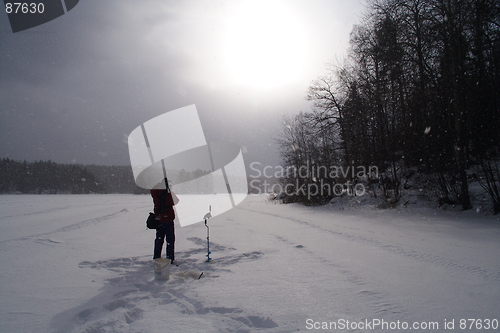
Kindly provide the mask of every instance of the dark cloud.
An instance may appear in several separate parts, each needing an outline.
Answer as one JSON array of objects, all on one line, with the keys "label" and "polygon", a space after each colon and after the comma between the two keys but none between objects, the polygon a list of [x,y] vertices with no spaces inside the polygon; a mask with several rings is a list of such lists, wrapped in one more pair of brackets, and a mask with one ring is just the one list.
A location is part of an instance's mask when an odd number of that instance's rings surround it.
[{"label": "dark cloud", "polygon": [[[162,113],[192,104],[196,104],[208,141],[230,141],[246,147],[248,159],[274,163],[278,161],[274,140],[281,113],[295,113],[308,107],[303,98],[309,81],[323,73],[312,70],[309,78],[300,84],[295,84],[271,91],[258,91],[228,83],[222,70],[221,37],[224,28],[223,19],[231,2],[186,2],[150,0],[146,1],[116,0],[103,1],[83,0],[72,10],[59,18],[38,27],[14,34],[9,30],[7,15],[0,15],[0,157],[31,160],[52,160],[66,163],[129,164],[126,136],[138,125]],[[318,8],[312,7],[313,13],[303,12],[306,21],[311,23]],[[307,2],[295,1],[295,5],[301,8],[308,8]],[[321,66],[330,59],[322,55]],[[325,7],[331,6],[329,1],[320,1]]]}]

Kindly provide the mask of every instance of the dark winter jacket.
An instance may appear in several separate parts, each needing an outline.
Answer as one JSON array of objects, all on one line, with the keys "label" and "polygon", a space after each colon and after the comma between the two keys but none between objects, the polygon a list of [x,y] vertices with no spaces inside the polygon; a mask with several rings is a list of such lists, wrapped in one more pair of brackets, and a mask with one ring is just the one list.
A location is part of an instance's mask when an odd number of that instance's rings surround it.
[{"label": "dark winter jacket", "polygon": [[163,223],[170,222],[174,221],[175,217],[175,212],[173,206],[178,203],[179,200],[175,194],[171,192],[169,193],[163,189],[151,189],[150,192],[153,199],[154,207],[154,213],[160,216],[160,222]]}]

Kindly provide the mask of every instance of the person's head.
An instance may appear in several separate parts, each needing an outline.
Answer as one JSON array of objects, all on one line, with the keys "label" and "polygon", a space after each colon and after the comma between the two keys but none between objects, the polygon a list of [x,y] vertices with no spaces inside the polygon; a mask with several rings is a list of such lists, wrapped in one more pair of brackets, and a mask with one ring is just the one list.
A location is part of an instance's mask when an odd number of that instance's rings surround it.
[{"label": "person's head", "polygon": [[[153,187],[153,189],[169,189],[170,187],[171,182],[166,179],[168,178],[163,178],[162,180]],[[164,185],[168,183],[169,185],[167,188],[166,185]]]}]

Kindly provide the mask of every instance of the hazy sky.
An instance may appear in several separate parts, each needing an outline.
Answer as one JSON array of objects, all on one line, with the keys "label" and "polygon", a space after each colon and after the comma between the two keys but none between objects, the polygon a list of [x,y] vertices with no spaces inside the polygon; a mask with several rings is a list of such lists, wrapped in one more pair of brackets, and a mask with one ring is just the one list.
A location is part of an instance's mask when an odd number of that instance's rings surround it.
[{"label": "hazy sky", "polygon": [[310,103],[304,100],[310,82],[325,73],[325,64],[345,57],[352,26],[360,22],[365,8],[365,0],[249,1],[81,0],[73,10],[55,20],[22,32],[12,33],[4,10],[0,16],[0,158],[7,157],[17,160],[50,160],[62,163],[129,165],[127,137],[140,124],[163,113],[192,104],[196,105],[208,141],[230,141],[244,148],[246,164],[256,161],[267,164],[279,163],[279,156],[275,142],[281,116],[310,110]]}]

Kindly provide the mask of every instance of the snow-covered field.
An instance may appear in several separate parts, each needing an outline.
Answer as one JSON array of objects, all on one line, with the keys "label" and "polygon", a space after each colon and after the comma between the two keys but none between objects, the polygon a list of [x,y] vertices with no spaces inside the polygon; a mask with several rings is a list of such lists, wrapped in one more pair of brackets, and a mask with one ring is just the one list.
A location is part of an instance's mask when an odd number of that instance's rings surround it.
[{"label": "snow-covered field", "polygon": [[[324,331],[421,331],[498,331],[500,316],[500,222],[496,216],[485,217],[474,213],[438,212],[431,210],[387,210],[365,209],[337,211],[329,207],[309,207],[273,204],[261,196],[250,196],[236,208],[209,220],[213,263],[205,263],[206,245],[206,227],[200,223],[177,229],[177,258],[183,263],[178,267],[172,266],[170,281],[154,281],[152,258],[154,231],[145,229],[145,219],[152,208],[151,197],[143,195],[1,195],[0,200],[0,332],[280,332],[313,331],[317,328],[332,328]],[[460,322],[463,318],[481,320],[482,330],[476,330],[477,321]],[[202,271],[204,275],[199,280],[192,278]]]}]

